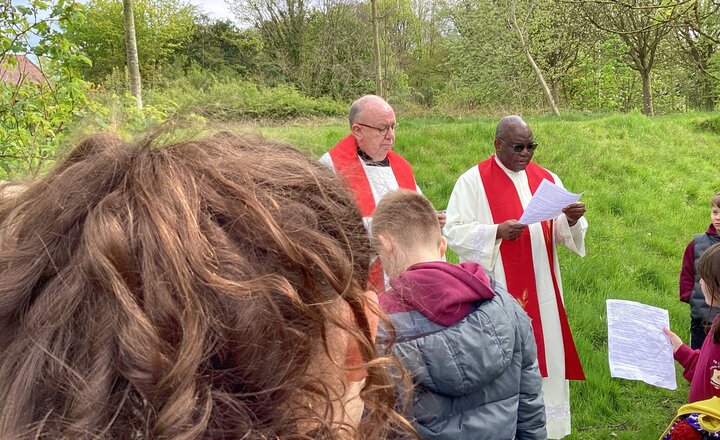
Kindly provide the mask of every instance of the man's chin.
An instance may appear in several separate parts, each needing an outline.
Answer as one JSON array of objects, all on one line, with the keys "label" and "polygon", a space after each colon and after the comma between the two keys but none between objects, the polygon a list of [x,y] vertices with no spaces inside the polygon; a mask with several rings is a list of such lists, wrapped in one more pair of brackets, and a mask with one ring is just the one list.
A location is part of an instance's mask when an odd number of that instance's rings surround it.
[{"label": "man's chin", "polygon": [[[372,157],[374,161],[382,161],[386,159],[388,154],[391,150],[391,148],[385,150],[380,153],[379,153],[377,157]],[[383,155],[382,156],[382,157],[379,156]]]},{"label": "man's chin", "polygon": [[529,165],[529,161],[525,161],[521,162],[516,162],[515,164],[514,171],[518,172],[520,171],[524,171],[527,167]]}]

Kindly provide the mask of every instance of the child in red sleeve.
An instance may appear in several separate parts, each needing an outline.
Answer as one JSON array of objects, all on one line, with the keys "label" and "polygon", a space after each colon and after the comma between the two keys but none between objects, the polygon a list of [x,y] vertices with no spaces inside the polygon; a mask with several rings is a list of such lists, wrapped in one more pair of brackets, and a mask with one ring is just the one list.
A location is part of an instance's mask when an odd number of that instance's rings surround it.
[{"label": "child in red sleeve", "polygon": [[[716,318],[701,348],[693,350],[682,342],[678,336],[665,327],[664,331],[672,345],[675,359],[685,368],[684,376],[690,383],[689,402],[708,399],[714,396],[720,396],[720,327],[718,319]],[[706,302],[711,306],[720,303],[720,243],[709,247],[700,258],[697,267],[700,279],[699,283]]]},{"label": "child in red sleeve", "polygon": [[699,283],[700,279],[697,273],[696,267],[701,255],[712,245],[720,242],[720,191],[711,198],[711,223],[704,233],[696,234],[685,250],[679,279],[680,300],[689,303],[691,308],[690,345],[691,349],[700,349],[713,320],[720,312],[720,307],[712,307],[705,302]]}]

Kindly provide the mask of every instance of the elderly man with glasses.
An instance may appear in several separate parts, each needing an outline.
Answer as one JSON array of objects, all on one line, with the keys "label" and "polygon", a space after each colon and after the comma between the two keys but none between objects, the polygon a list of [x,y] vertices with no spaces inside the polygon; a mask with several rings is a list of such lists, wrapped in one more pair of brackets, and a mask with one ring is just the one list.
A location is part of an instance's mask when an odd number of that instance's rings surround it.
[{"label": "elderly man with glasses", "polygon": [[[354,102],[349,109],[349,121],[351,133],[320,158],[320,162],[331,168],[346,181],[355,196],[356,202],[363,216],[366,225],[369,229],[375,207],[382,197],[389,192],[400,188],[419,192],[411,166],[404,158],[392,150],[395,142],[395,133],[398,126],[393,108],[381,97],[373,95],[365,95]],[[371,279],[376,289],[381,289],[384,285],[381,269],[377,263],[372,269]],[[444,212],[438,212],[440,227],[444,226],[446,217]]]},{"label": "elderly man with glasses", "polygon": [[[388,192],[400,188],[420,192],[415,180],[411,166],[404,158],[392,150],[395,142],[395,133],[398,126],[394,111],[390,105],[381,97],[373,95],[365,95],[354,102],[350,107],[349,118],[351,133],[320,158],[320,162],[333,169],[336,173],[344,178],[355,195],[356,201],[368,227],[376,204]],[[441,228],[445,223],[445,212],[439,212],[438,217]]]},{"label": "elderly man with glasses", "polygon": [[492,278],[506,286],[507,290],[517,299],[531,318],[538,350],[538,362],[542,376],[549,438],[558,439],[570,434],[569,380],[584,380],[584,373],[574,344],[563,304],[563,294],[556,248],[560,244],[583,257],[585,253],[584,239],[587,228],[584,203],[575,203],[565,207],[562,214],[553,220],[527,225],[517,222],[543,178],[562,186],[557,175],[531,162],[538,145],[529,126],[520,116],[503,117],[497,125],[494,142],[495,154],[463,174],[456,183],[449,200],[445,233],[450,248],[460,256],[461,261],[474,261],[480,263]]}]

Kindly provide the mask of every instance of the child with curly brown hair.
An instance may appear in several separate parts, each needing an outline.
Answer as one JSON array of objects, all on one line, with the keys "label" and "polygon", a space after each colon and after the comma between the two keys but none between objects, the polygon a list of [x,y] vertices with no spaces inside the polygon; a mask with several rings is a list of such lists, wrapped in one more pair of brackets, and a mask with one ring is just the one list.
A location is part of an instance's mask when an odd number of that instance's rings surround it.
[{"label": "child with curly brown hair", "polygon": [[386,370],[392,362],[377,355],[372,340],[377,317],[372,293],[366,290],[371,249],[361,216],[342,184],[328,170],[287,145],[223,134],[159,147],[148,141],[130,145],[111,135],[95,135],[83,141],[49,173],[16,196],[0,202],[0,439],[300,439],[381,438],[391,429],[412,430],[395,411],[395,394]]}]

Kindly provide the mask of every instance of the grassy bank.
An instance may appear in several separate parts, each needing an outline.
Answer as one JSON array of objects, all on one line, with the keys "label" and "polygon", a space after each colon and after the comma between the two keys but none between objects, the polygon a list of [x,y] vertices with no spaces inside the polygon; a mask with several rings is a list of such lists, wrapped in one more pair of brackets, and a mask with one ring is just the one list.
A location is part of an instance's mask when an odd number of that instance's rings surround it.
[{"label": "grassy bank", "polygon": [[[560,176],[568,190],[582,192],[590,227],[587,239],[588,254],[584,259],[561,250],[560,255],[568,314],[588,380],[571,384],[573,424],[573,439],[657,439],[680,405],[686,401],[688,390],[686,381],[678,374],[679,389],[672,391],[656,388],[643,383],[610,378],[607,356],[605,298],[633,300],[669,309],[672,328],[683,338],[688,338],[689,307],[678,300],[678,275],[683,251],[693,234],[704,230],[709,222],[709,197],[720,189],[720,175],[717,157],[720,136],[710,114],[677,115],[650,119],[638,114],[603,116],[540,117],[528,119],[540,144],[534,159]],[[491,154],[495,120],[483,119],[402,121],[398,131],[396,149],[412,163],[420,186],[437,208],[445,208],[456,178],[467,169]],[[266,136],[289,141],[316,158],[348,133],[345,126],[335,124],[314,126],[287,126],[261,129]]]}]

